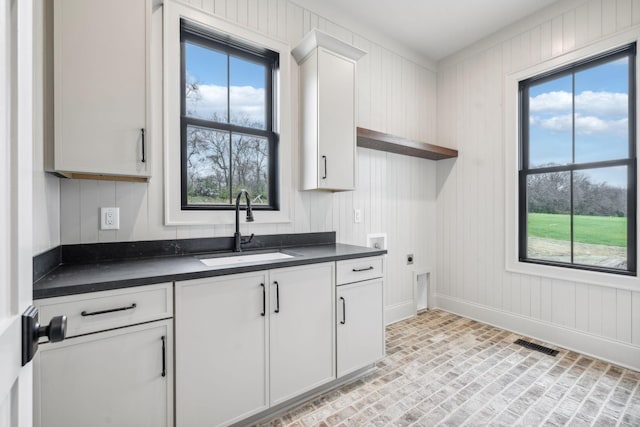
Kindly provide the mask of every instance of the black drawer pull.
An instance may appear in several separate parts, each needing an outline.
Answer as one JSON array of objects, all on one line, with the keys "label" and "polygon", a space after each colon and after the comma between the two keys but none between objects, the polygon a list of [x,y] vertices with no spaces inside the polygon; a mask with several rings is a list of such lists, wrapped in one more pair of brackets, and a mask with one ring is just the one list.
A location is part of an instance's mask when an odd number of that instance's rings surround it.
[{"label": "black drawer pull", "polygon": [[344,325],[345,323],[346,325],[346,306],[345,299],[344,297],[340,297],[341,302],[342,300],[343,316],[343,320],[339,322]]},{"label": "black drawer pull", "polygon": [[161,376],[164,377],[166,376],[166,340],[165,336],[161,336],[162,344],[162,369]]},{"label": "black drawer pull", "polygon": [[322,178],[322,179],[326,179],[327,177],[327,160],[326,156],[322,156],[324,163],[324,174]]},{"label": "black drawer pull", "polygon": [[280,311],[279,292],[279,285],[277,281],[273,281],[276,286],[276,307],[274,311],[275,313],[279,313]]},{"label": "black drawer pull", "polygon": [[370,267],[358,269],[354,268],[351,270],[354,272],[360,272],[372,270],[375,268],[372,266],[368,266]]},{"label": "black drawer pull", "polygon": [[262,290],[262,294],[263,310],[262,308],[261,316],[265,316],[266,314],[266,291],[264,283],[261,283]]},{"label": "black drawer pull", "polygon": [[112,309],[105,310],[92,312],[82,311],[80,315],[84,317],[88,316],[92,316],[110,313],[135,309],[137,305],[138,304],[134,303],[129,306]]},{"label": "black drawer pull", "polygon": [[145,130],[143,127],[141,130],[141,152],[142,156],[141,158],[141,162],[144,163],[146,162],[145,153]]}]

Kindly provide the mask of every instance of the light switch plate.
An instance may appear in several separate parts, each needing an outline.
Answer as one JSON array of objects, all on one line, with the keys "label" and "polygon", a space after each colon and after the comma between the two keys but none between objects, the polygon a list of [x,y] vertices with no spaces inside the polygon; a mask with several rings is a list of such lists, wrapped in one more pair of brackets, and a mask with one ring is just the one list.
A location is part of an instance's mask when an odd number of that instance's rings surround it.
[{"label": "light switch plate", "polygon": [[119,229],[119,207],[104,207],[100,209],[100,230],[106,230]]},{"label": "light switch plate", "polygon": [[362,214],[361,209],[356,209],[358,208],[354,209],[354,223],[361,223],[362,219]]}]

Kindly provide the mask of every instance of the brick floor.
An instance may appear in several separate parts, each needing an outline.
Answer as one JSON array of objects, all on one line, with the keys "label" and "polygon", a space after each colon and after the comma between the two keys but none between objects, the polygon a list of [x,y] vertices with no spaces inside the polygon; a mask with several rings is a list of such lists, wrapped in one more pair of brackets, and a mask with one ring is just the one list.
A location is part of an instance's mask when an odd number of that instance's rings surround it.
[{"label": "brick floor", "polygon": [[626,369],[561,348],[546,345],[560,351],[553,357],[512,344],[519,335],[439,310],[431,310],[418,316],[387,327],[387,356],[377,364],[378,368],[374,373],[322,395],[259,425],[264,426],[517,426],[640,426],[640,373]]}]

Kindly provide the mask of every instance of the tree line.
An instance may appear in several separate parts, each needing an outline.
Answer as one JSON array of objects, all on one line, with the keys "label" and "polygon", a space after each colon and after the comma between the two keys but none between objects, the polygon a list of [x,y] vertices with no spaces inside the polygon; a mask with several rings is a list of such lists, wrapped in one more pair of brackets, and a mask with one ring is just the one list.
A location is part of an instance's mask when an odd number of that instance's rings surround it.
[{"label": "tree line", "polygon": [[[574,215],[609,216],[622,217],[627,215],[627,192],[625,188],[616,187],[605,182],[592,183],[587,175],[576,170],[573,174],[573,211]],[[527,194],[528,212],[534,213],[571,214],[571,172],[551,172],[553,173],[532,174],[527,177]]]}]

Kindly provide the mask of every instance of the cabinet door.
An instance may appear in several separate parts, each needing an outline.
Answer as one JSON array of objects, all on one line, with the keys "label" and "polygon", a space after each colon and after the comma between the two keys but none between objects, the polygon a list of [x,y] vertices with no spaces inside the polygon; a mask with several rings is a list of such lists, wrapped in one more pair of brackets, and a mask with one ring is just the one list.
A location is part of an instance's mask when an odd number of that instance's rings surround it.
[{"label": "cabinet door", "polygon": [[266,354],[267,326],[267,272],[259,272],[179,282],[175,284],[176,366],[176,418],[178,426],[225,425],[243,419],[268,407]]},{"label": "cabinet door", "polygon": [[172,344],[171,321],[166,320],[73,338],[57,343],[47,343],[41,345],[35,359],[34,368],[34,420],[36,426],[49,427],[124,426],[172,426]]},{"label": "cabinet door", "polygon": [[270,314],[270,396],[272,406],[327,382],[335,378],[334,360],[335,356],[333,315],[334,281],[334,262],[307,266],[278,269],[270,272],[271,301]]},{"label": "cabinet door", "polygon": [[142,161],[142,129],[146,127],[147,51],[147,37],[151,3],[147,0],[113,0],[102,2],[79,0],[54,0],[54,84],[55,150],[54,169],[61,172],[116,175],[147,176],[146,163]]},{"label": "cabinet door", "polygon": [[383,279],[377,279],[337,287],[337,322],[337,376],[340,377],[375,362],[384,356],[383,292]]},{"label": "cabinet door", "polygon": [[323,48],[318,48],[318,80],[319,84],[318,97],[318,138],[319,142],[318,153],[319,187],[338,190],[351,190],[355,188],[355,152],[356,148],[355,103],[355,61],[348,59]]}]

